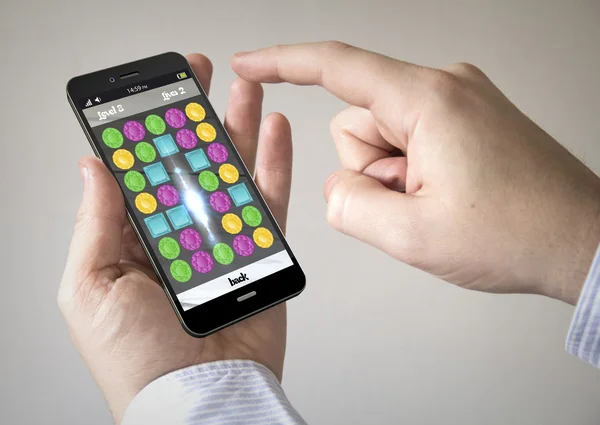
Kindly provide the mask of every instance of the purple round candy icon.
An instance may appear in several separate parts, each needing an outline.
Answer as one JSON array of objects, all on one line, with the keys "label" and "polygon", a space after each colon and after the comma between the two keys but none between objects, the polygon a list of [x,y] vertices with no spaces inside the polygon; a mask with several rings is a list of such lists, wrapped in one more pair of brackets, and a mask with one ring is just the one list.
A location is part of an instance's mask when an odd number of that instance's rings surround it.
[{"label": "purple round candy icon", "polygon": [[172,109],[167,110],[165,114],[165,120],[171,127],[176,128],[180,128],[184,126],[186,119],[185,114],[181,111],[175,108],[170,108]]},{"label": "purple round candy icon", "polygon": [[217,212],[222,213],[226,212],[230,209],[231,205],[231,201],[228,195],[223,192],[213,192],[210,197],[210,204],[213,209]]},{"label": "purple round candy icon", "polygon": [[157,197],[160,202],[166,206],[172,206],[176,205],[179,201],[179,196],[177,191],[174,186],[168,185],[164,185],[159,187],[157,191]]},{"label": "purple round candy icon", "polygon": [[214,261],[210,254],[204,251],[196,251],[192,256],[192,260],[191,260],[193,268],[197,271],[201,273],[208,273],[213,269]]},{"label": "purple round candy icon", "polygon": [[234,250],[238,255],[243,256],[249,256],[253,253],[254,249],[254,244],[251,238],[245,235],[237,235],[233,240],[233,246]]},{"label": "purple round candy icon", "polygon": [[124,135],[130,140],[135,142],[139,142],[144,138],[145,134],[145,129],[143,125],[136,121],[128,121],[124,126],[123,131]]},{"label": "purple round candy icon", "polygon": [[177,144],[179,144],[182,148],[186,149],[190,149],[195,147],[198,142],[197,137],[194,132],[188,129],[182,129],[177,132],[176,137]]},{"label": "purple round candy icon", "polygon": [[199,233],[193,229],[189,228],[182,231],[180,235],[180,242],[182,246],[186,249],[191,250],[195,250],[199,248],[202,242],[202,239]]},{"label": "purple round candy icon", "polygon": [[225,146],[219,143],[212,143],[208,148],[208,155],[210,159],[214,162],[218,163],[222,163],[226,161],[228,157],[228,152]]}]

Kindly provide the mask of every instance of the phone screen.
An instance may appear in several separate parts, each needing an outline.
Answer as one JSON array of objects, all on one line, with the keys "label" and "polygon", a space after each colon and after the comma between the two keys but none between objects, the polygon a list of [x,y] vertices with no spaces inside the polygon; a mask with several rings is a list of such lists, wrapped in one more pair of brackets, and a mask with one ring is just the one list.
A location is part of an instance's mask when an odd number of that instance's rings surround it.
[{"label": "phone screen", "polygon": [[[130,214],[139,232],[143,233],[172,289],[185,311],[293,265],[293,261],[284,243],[279,229],[272,218],[213,109],[189,72],[179,72],[155,79],[152,84],[138,83],[117,94],[107,92],[81,102],[82,114],[90,128],[96,147],[121,186]],[[167,82],[157,86],[156,81]]]}]

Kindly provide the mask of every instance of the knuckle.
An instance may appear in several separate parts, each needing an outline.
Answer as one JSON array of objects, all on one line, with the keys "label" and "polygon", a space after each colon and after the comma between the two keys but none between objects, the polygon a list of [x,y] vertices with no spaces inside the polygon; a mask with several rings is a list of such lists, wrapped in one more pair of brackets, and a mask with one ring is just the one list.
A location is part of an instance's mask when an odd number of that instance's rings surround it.
[{"label": "knuckle", "polygon": [[92,219],[91,216],[82,209],[80,209],[77,213],[75,221],[75,231],[81,230],[82,229],[89,225]]},{"label": "knuckle", "polygon": [[363,175],[354,171],[346,170],[338,173],[339,180],[331,191],[329,195],[327,210],[327,220],[330,225],[343,233],[352,235],[356,233],[358,219],[360,215],[359,211],[364,210],[363,208],[357,208],[361,198],[359,194],[366,190],[363,179]]},{"label": "knuckle", "polygon": [[277,57],[281,57],[282,55],[288,47],[287,45],[283,44],[276,44],[278,45],[274,45],[269,49],[272,54],[277,58]]},{"label": "knuckle", "polygon": [[468,83],[459,77],[447,71],[434,71],[429,77],[428,85],[432,100],[439,105],[451,105],[455,106],[465,104],[465,99],[469,97],[469,88]]},{"label": "knuckle", "polygon": [[445,71],[435,71],[430,77],[429,83],[430,85],[430,89],[435,92],[440,94],[445,95],[451,94],[462,88],[462,84],[459,78],[453,74]]},{"label": "knuckle", "polygon": [[123,226],[125,217],[117,216],[109,214],[90,212],[87,208],[83,208],[83,207],[78,210],[75,221],[75,230],[82,230],[96,222],[105,222],[114,223],[119,226]]},{"label": "knuckle", "polygon": [[243,94],[244,84],[245,86],[245,81],[240,78],[236,78],[233,82],[230,87],[230,94],[235,95],[239,95]]},{"label": "knuckle", "polygon": [[346,179],[342,179],[342,181],[338,182],[331,191],[328,198],[326,213],[327,222],[333,227],[339,231],[344,232],[344,217],[346,209],[346,205],[349,199],[348,181]]},{"label": "knuckle", "polygon": [[340,131],[342,127],[340,113],[337,113],[331,120],[329,126],[329,131],[331,135],[331,136],[335,137]]},{"label": "knuckle", "polygon": [[353,46],[343,42],[335,40],[329,40],[331,41],[326,41],[324,44],[326,50],[331,51],[338,51],[344,52],[353,48]]},{"label": "knuckle", "polygon": [[329,197],[327,204],[326,213],[326,222],[334,228],[341,231],[340,225],[341,221],[342,209],[339,204],[340,204],[341,199],[332,192]]},{"label": "knuckle", "polygon": [[446,70],[454,74],[466,76],[481,77],[485,77],[485,73],[481,69],[474,65],[470,63],[466,62],[459,62],[449,66]]}]

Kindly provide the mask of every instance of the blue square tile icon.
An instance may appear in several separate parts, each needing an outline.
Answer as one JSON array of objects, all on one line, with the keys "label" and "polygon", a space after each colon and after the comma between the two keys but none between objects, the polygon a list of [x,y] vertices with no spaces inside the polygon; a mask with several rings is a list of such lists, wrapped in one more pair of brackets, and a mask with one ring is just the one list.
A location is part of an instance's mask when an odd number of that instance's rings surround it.
[{"label": "blue square tile icon", "polygon": [[236,206],[240,206],[248,203],[253,201],[253,199],[245,184],[246,183],[240,183],[227,189]]},{"label": "blue square tile icon", "polygon": [[148,179],[152,186],[156,186],[156,185],[164,183],[170,180],[170,178],[161,162],[159,162],[154,164],[146,166],[143,169]]},{"label": "blue square tile icon", "polygon": [[202,149],[198,149],[187,153],[186,152],[185,156],[191,168],[195,172],[210,167],[210,163],[206,155]]},{"label": "blue square tile icon", "polygon": [[199,171],[204,169],[210,167],[210,162],[206,156],[206,155],[202,149],[197,149],[194,151],[192,151],[185,154],[185,159],[187,159],[189,164],[192,171]]},{"label": "blue square tile icon", "polygon": [[179,150],[173,138],[170,134],[167,134],[162,136],[154,138],[153,141],[158,151],[163,158],[174,154],[180,151]]},{"label": "blue square tile icon", "polygon": [[171,229],[163,213],[157,214],[144,219],[145,223],[149,230],[153,238],[156,238],[171,232]]},{"label": "blue square tile icon", "polygon": [[174,229],[177,230],[192,224],[192,220],[184,205],[181,205],[174,208],[167,210],[166,213]]}]

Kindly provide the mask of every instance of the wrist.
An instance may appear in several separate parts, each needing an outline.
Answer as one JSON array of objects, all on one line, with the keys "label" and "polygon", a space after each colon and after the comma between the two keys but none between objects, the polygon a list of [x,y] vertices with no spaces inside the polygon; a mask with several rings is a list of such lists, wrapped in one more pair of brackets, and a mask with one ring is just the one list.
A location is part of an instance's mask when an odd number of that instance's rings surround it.
[{"label": "wrist", "polygon": [[146,387],[152,383],[179,370],[184,369],[188,365],[174,366],[170,367],[158,367],[155,369],[147,369],[132,371],[132,373],[117,376],[113,373],[106,373],[105,375],[108,379],[108,383],[101,379],[95,379],[99,384],[114,420],[117,425],[121,424],[125,413],[128,407],[138,394]]},{"label": "wrist", "polygon": [[597,251],[600,241],[600,220],[596,219],[594,223],[588,227],[588,231],[584,238],[582,238],[578,249],[574,249],[571,258],[566,261],[567,267],[564,271],[563,275],[563,279],[559,279],[555,296],[553,297],[576,306],[578,301],[583,287],[587,278],[589,270]]},{"label": "wrist", "polygon": [[[122,422],[125,412],[132,401],[145,386],[143,385],[135,388],[131,387],[126,387],[124,384],[124,388],[117,388],[113,390],[107,390],[103,389],[104,396],[114,420],[115,424],[120,425]],[[148,384],[152,382],[151,380]]]},{"label": "wrist", "polygon": [[554,254],[548,258],[552,261],[544,277],[542,294],[576,306],[590,268],[600,243],[600,190],[594,190],[587,197],[574,204],[573,213],[565,219],[564,231],[558,232],[562,236],[553,248]]}]

